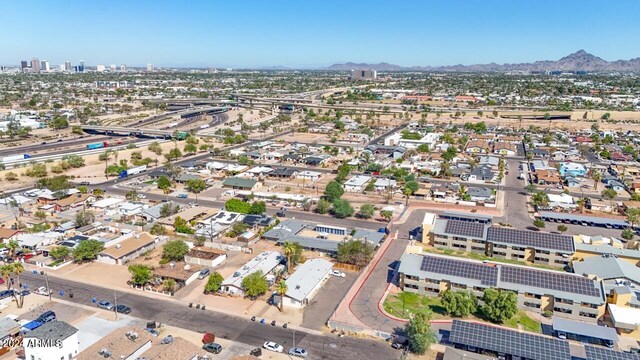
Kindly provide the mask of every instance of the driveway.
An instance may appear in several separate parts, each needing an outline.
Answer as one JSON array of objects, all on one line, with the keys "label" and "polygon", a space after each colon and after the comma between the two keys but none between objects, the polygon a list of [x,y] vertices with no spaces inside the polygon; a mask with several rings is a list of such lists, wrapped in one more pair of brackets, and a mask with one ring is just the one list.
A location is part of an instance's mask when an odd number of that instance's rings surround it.
[{"label": "driveway", "polygon": [[357,278],[358,274],[351,272],[345,272],[346,277],[342,278],[331,276],[312,300],[305,308],[304,311],[302,326],[308,328],[319,330],[323,327],[344,297]]},{"label": "driveway", "polygon": [[135,324],[141,322],[131,317],[119,314],[119,321],[111,320],[107,320],[98,316],[91,316],[75,326],[79,329],[78,336],[80,351],[84,350],[115,330],[120,328],[133,326]]}]

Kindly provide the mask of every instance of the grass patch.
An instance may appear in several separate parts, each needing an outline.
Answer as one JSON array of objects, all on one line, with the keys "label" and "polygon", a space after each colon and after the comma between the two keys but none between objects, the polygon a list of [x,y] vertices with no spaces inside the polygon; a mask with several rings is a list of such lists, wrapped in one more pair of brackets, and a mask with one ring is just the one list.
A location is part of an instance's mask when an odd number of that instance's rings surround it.
[{"label": "grass patch", "polygon": [[65,261],[62,259],[58,259],[60,260],[56,260],[53,262],[48,264],[47,266],[52,267],[54,267],[63,263]]},{"label": "grass patch", "polygon": [[433,313],[433,319],[440,319],[447,318],[445,308],[441,305],[440,298],[425,296],[409,292],[402,292],[400,293],[387,296],[383,305],[386,312],[392,315],[400,318],[409,319],[410,315],[427,306]]},{"label": "grass patch", "polygon": [[529,317],[525,312],[521,310],[512,318],[506,321],[505,321],[504,325],[510,327],[514,328],[518,328],[518,325],[522,325],[522,328],[527,331],[539,333],[542,333],[541,323]]}]

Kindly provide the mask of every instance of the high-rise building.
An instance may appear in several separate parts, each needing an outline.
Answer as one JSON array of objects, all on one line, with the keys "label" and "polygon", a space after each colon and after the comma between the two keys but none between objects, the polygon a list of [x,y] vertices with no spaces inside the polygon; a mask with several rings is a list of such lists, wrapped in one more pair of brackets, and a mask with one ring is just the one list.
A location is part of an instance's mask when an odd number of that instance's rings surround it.
[{"label": "high-rise building", "polygon": [[59,70],[61,71],[65,71],[65,64],[60,64],[59,66]]},{"label": "high-rise building", "polygon": [[154,69],[154,65],[152,64],[147,64],[146,67],[147,71],[153,71]]},{"label": "high-rise building", "polygon": [[66,71],[71,72],[72,70],[72,66],[70,61],[65,61],[64,67],[64,71]]},{"label": "high-rise building", "polygon": [[50,71],[50,66],[48,61],[47,60],[43,60],[41,63],[41,68],[39,68],[43,71],[48,72]]},{"label": "high-rise building", "polygon": [[33,58],[31,61],[31,72],[37,73],[40,72],[40,60],[37,58]]},{"label": "high-rise building", "polygon": [[213,73],[217,73],[217,69],[212,67],[209,67],[207,71],[207,73],[211,74]]},{"label": "high-rise building", "polygon": [[104,72],[105,70],[105,65],[101,64],[98,64],[96,67],[96,71],[100,72]]},{"label": "high-rise building", "polygon": [[121,64],[120,67],[120,71],[125,72],[127,71],[127,68],[126,64]]},{"label": "high-rise building", "polygon": [[26,60],[22,60],[20,65],[20,69],[23,71],[29,66],[27,61]]},{"label": "high-rise building", "polygon": [[83,73],[85,68],[85,62],[84,60],[80,60],[80,64],[77,67],[77,72]]},{"label": "high-rise building", "polygon": [[359,70],[352,70],[351,73],[351,79],[354,80],[367,80],[369,81],[376,80],[377,76],[377,71],[375,70],[357,69]]},{"label": "high-rise building", "polygon": [[116,66],[115,64],[111,64],[110,67],[110,72],[116,72]]}]

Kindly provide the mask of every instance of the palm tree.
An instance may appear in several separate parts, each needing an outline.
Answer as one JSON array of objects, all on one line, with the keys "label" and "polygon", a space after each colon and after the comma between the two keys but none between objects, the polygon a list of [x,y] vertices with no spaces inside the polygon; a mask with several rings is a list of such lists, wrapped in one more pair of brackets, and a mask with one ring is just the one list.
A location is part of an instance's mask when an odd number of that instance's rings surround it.
[{"label": "palm tree", "polygon": [[15,257],[16,250],[20,248],[20,244],[15,240],[11,240],[7,243],[6,247],[10,252],[10,257],[13,258]]},{"label": "palm tree", "polygon": [[17,308],[22,308],[24,304],[24,295],[22,292],[20,278],[20,274],[26,270],[21,262],[14,262],[12,265],[12,273],[16,275],[18,287],[18,291],[13,291],[13,295],[16,301],[16,304]]},{"label": "palm tree", "polygon": [[597,189],[597,186],[600,181],[602,178],[602,174],[598,171],[592,171],[592,173],[591,177],[594,181],[594,190]]},{"label": "palm tree", "polygon": [[0,276],[4,279],[7,286],[7,290],[9,290],[11,286],[11,275],[13,272],[13,265],[9,264],[0,267]]},{"label": "palm tree", "polygon": [[288,292],[288,288],[285,281],[284,280],[280,280],[280,282],[276,285],[275,289],[276,291],[280,296],[280,310],[282,313],[283,309],[283,303],[284,295]]},{"label": "palm tree", "polygon": [[295,246],[296,245],[292,242],[286,241],[283,245],[283,252],[287,259],[287,272],[291,274],[292,266],[292,258],[296,251]]}]

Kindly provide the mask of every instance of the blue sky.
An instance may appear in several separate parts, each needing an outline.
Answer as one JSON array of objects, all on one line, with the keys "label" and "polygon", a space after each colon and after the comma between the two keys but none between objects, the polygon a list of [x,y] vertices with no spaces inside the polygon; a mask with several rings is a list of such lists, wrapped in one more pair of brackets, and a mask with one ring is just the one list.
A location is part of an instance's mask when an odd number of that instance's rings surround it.
[{"label": "blue sky", "polygon": [[204,66],[249,67],[284,65],[292,67],[326,66],[338,62],[386,62],[408,66],[519,62],[547,59],[554,60],[582,48],[607,60],[628,59],[640,56],[638,15],[640,11],[640,1],[550,0],[454,0],[445,1],[317,0],[208,1],[204,0],[174,1],[138,1],[14,0],[0,2],[0,64],[18,64],[21,59],[29,60],[34,56],[58,64],[68,60],[75,64],[82,58],[89,65],[123,63],[136,66],[152,63],[158,66]]}]

